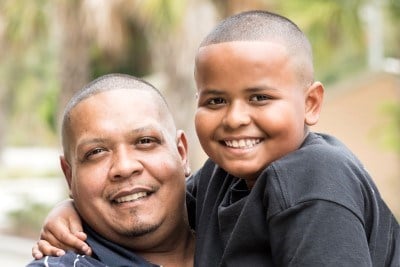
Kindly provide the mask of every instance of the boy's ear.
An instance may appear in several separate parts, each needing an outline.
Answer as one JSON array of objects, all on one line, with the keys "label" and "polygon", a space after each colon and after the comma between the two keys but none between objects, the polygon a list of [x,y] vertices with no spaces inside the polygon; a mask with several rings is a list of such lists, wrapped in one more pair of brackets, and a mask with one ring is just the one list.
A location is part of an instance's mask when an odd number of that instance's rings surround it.
[{"label": "boy's ear", "polygon": [[68,184],[69,189],[71,190],[72,174],[71,168],[69,163],[68,162],[65,158],[64,156],[60,156],[60,164],[65,177]]},{"label": "boy's ear", "polygon": [[310,126],[314,125],[318,122],[322,106],[324,93],[324,88],[322,84],[323,83],[316,81],[318,82],[315,82],[308,88],[306,92],[305,107],[305,121],[306,125]]}]

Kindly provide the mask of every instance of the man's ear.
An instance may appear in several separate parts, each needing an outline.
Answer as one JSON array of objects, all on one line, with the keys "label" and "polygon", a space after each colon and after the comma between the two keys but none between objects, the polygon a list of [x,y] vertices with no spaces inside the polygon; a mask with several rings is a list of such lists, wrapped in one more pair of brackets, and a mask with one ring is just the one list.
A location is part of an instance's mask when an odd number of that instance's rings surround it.
[{"label": "man's ear", "polygon": [[179,130],[177,132],[177,145],[178,151],[181,157],[183,167],[185,172],[185,176],[187,177],[190,176],[191,172],[190,165],[188,157],[188,144],[186,136],[184,132],[185,131]]},{"label": "man's ear", "polygon": [[305,107],[305,124],[309,126],[315,125],[318,122],[322,106],[324,93],[324,88],[322,84],[323,83],[316,81],[318,82],[315,82],[308,88],[306,92]]},{"label": "man's ear", "polygon": [[60,164],[65,177],[68,184],[68,186],[71,192],[72,175],[72,171],[70,165],[66,159],[65,160],[65,156],[60,156]]}]

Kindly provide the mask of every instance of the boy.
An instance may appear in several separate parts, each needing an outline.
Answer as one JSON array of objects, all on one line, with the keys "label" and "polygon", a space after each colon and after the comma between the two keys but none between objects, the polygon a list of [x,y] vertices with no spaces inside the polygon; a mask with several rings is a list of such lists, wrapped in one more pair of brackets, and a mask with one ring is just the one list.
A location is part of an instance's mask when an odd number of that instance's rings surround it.
[{"label": "boy", "polygon": [[400,234],[399,225],[381,198],[372,180],[361,164],[345,146],[331,136],[309,132],[309,126],[317,123],[323,99],[323,84],[314,81],[311,46],[302,32],[293,22],[279,15],[262,11],[249,11],[232,16],[221,22],[203,41],[196,56],[195,77],[198,92],[198,106],[195,118],[196,131],[202,147],[210,158],[205,164],[188,182],[187,187],[192,199],[188,206],[189,212],[195,219],[196,241],[195,266],[400,266]]}]

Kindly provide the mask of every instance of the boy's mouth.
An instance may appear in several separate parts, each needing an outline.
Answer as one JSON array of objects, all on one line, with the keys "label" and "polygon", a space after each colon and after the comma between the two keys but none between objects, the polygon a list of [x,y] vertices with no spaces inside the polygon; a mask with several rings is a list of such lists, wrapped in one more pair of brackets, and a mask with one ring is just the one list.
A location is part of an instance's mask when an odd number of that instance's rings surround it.
[{"label": "boy's mouth", "polygon": [[246,139],[229,140],[225,140],[221,142],[227,146],[227,147],[234,148],[242,149],[251,148],[260,143],[262,140],[258,138],[244,138]]}]

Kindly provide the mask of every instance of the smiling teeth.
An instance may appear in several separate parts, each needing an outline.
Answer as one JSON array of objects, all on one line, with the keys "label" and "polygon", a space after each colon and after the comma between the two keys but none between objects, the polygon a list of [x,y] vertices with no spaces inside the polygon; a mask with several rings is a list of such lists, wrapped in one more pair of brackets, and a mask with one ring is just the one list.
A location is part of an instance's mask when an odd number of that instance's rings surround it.
[{"label": "smiling teeth", "polygon": [[147,193],[145,192],[138,192],[140,193],[136,193],[126,196],[115,199],[115,202],[120,203],[132,201],[142,198],[147,196]]},{"label": "smiling teeth", "polygon": [[257,144],[261,142],[261,140],[259,139],[242,139],[238,140],[233,140],[225,141],[225,143],[228,147],[237,148],[249,148],[253,147]]}]

